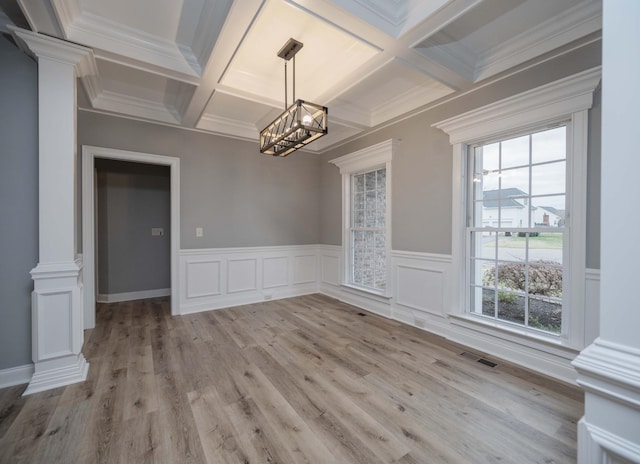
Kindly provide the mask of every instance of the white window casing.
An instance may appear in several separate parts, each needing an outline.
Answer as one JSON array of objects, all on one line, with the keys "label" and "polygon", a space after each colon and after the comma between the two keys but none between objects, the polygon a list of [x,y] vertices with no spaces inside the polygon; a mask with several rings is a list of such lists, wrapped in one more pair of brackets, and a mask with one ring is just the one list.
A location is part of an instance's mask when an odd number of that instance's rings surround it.
[{"label": "white window casing", "polygon": [[[600,81],[601,69],[596,67],[437,123],[433,125],[448,134],[453,150],[452,207],[452,288],[450,315],[465,325],[474,323],[481,331],[484,324],[492,334],[503,332],[509,337],[522,335],[538,347],[547,345],[574,350],[583,349],[585,342],[584,306],[586,255],[586,182],[588,123],[588,111],[593,105],[593,93]],[[569,260],[566,274],[568,278],[562,316],[563,334],[559,337],[535,337],[525,331],[512,330],[491,322],[485,324],[469,317],[466,312],[466,258],[467,192],[468,180],[467,166],[468,146],[506,138],[512,135],[551,126],[561,122],[567,122],[567,186],[566,223]]]},{"label": "white window casing", "polygon": [[[385,297],[391,297],[390,278],[391,232],[392,204],[391,198],[392,160],[396,141],[391,139],[375,145],[335,159],[329,162],[339,167],[342,178],[342,225],[343,265],[341,271],[341,284],[362,291]],[[381,292],[370,288],[354,285],[350,278],[353,264],[352,259],[351,239],[352,193],[352,176],[358,174],[383,168],[386,170],[386,182],[385,186],[386,196],[385,232],[386,252],[386,281],[385,290]]]}]

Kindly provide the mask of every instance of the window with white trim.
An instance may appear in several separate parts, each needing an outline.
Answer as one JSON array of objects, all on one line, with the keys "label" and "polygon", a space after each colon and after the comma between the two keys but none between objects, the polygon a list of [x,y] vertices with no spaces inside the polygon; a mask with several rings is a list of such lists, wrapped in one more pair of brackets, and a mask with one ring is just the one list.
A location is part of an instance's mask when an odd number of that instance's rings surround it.
[{"label": "window with white trim", "polygon": [[391,164],[394,146],[393,139],[330,161],[339,167],[343,181],[343,261],[342,284],[383,296],[389,296],[389,261],[391,237],[391,207],[390,194]]},{"label": "window with white trim", "polygon": [[350,244],[351,252],[349,256],[351,262],[349,279],[350,283],[382,292],[386,290],[387,273],[386,206],[386,166],[375,170],[351,175]]},{"label": "window with white trim", "polygon": [[555,128],[531,132],[515,137],[469,147],[468,166],[468,223],[466,229],[469,312],[494,320],[522,326],[554,334],[561,334],[563,302],[563,274],[567,242],[565,238],[567,130],[565,124]]},{"label": "window with white trim", "polygon": [[[565,78],[434,124],[448,134],[453,148],[452,231],[452,322],[491,337],[499,337],[511,341],[518,337],[524,346],[552,352],[559,346],[575,350],[584,348],[584,317],[586,241],[586,178],[588,126],[588,111],[593,103],[593,92],[601,80],[599,66]],[[542,322],[537,313],[540,301],[548,311],[560,311],[560,322]],[[511,302],[520,310],[509,314],[504,310]]]}]

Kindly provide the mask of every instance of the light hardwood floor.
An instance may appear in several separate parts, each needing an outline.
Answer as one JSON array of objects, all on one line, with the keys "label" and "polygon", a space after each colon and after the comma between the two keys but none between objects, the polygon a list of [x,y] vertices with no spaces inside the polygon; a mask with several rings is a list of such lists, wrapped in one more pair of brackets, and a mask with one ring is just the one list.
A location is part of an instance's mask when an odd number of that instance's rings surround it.
[{"label": "light hardwood floor", "polygon": [[0,463],[7,463],[367,463],[567,463],[576,461],[576,423],[583,411],[582,392],[489,357],[499,365],[493,368],[480,363],[464,349],[420,330],[365,312],[319,294],[171,318],[166,298],[98,306],[97,325],[89,335],[83,351],[91,365],[87,382],[21,398],[24,386],[0,390]]}]

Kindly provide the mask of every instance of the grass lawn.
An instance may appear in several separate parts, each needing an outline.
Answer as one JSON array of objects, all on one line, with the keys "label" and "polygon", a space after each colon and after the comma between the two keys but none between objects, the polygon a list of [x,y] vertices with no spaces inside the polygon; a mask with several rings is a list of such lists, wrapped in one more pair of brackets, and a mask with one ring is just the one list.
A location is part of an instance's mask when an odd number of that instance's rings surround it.
[{"label": "grass lawn", "polygon": [[[562,249],[563,244],[562,241],[562,234],[558,233],[542,233],[536,237],[529,237],[529,249]],[[499,237],[499,247],[508,248],[525,248],[526,241],[526,237],[510,236],[512,237]]]}]

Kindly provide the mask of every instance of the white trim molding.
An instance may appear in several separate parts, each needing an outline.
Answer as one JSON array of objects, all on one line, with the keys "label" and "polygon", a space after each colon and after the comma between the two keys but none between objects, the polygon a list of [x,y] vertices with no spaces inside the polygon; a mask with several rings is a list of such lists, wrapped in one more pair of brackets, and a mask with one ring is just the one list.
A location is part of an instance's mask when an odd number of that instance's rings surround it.
[{"label": "white trim molding", "polygon": [[488,134],[497,139],[518,129],[524,131],[530,128],[553,122],[563,117],[569,117],[574,113],[589,109],[593,103],[593,93],[601,78],[601,67],[596,67],[505,99],[472,111],[436,123],[432,126],[440,129],[449,135],[451,144],[471,144],[486,140]]},{"label": "white trim molding", "polygon": [[[640,444],[638,440],[637,432],[640,421],[640,350],[611,342],[598,338],[575,359],[573,364],[579,374],[578,383],[585,391],[589,402],[588,414],[579,422],[579,462],[601,463],[620,462],[640,462]],[[617,419],[611,421],[612,416]]]},{"label": "white trim molding", "polygon": [[19,366],[0,370],[0,389],[29,383],[34,373],[34,364],[29,364],[27,365]]},{"label": "white trim molding", "polygon": [[107,294],[96,294],[96,303],[110,303],[130,301],[144,299],[163,297],[171,295],[171,288],[166,288],[164,289],[156,289],[130,292]]},{"label": "white trim molding", "polygon": [[171,218],[170,229],[171,242],[170,246],[171,288],[171,314],[178,314],[179,302],[179,258],[180,236],[180,159],[176,157],[135,152],[92,146],[83,146],[82,155],[82,236],[85,265],[83,275],[85,289],[83,305],[84,309],[85,329],[93,328],[95,323],[96,284],[95,279],[95,223],[94,219],[95,209],[95,158],[104,158],[150,164],[165,165],[170,167],[170,214]]}]

